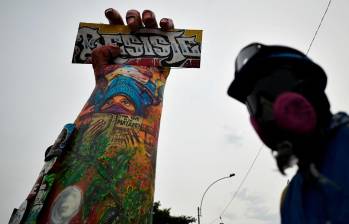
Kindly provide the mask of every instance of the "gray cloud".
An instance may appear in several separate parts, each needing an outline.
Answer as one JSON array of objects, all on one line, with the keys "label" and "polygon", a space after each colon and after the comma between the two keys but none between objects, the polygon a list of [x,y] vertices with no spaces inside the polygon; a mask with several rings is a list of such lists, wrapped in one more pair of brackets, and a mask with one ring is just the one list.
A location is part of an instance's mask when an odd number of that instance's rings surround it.
[{"label": "gray cloud", "polygon": [[237,194],[236,198],[244,202],[245,203],[247,208],[244,213],[244,216],[249,219],[254,219],[268,223],[278,223],[280,222],[278,214],[276,212],[270,211],[267,204],[266,203],[266,199],[263,198],[263,197],[244,188]]},{"label": "gray cloud", "polygon": [[226,142],[229,144],[241,145],[242,143],[242,138],[243,140],[242,136],[240,136],[234,133],[229,133],[231,134],[226,134],[225,137]]},{"label": "gray cloud", "polygon": [[241,200],[244,201],[256,204],[262,204],[264,203],[264,199],[260,196],[256,194],[254,194],[250,192],[245,188],[243,188],[236,196],[236,198]]},{"label": "gray cloud", "polygon": [[249,204],[249,205],[244,214],[247,218],[254,219],[262,221],[264,221],[267,223],[278,223],[280,222],[279,217],[277,213],[270,212],[270,211],[266,205],[253,204]]},{"label": "gray cloud", "polygon": [[238,219],[238,217],[236,213],[229,212],[225,212],[223,217],[225,218],[223,219],[234,220]]},{"label": "gray cloud", "polygon": [[236,131],[236,127],[235,129],[227,126],[224,126],[224,141],[228,144],[232,144],[236,145],[241,146],[243,141],[244,141],[244,137],[243,137],[242,133]]}]

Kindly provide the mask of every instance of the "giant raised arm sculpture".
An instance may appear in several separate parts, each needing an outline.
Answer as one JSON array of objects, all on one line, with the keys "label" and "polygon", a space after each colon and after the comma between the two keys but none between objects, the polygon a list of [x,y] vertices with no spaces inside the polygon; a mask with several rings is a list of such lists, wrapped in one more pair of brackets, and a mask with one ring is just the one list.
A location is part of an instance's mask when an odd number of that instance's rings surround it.
[{"label": "giant raised arm sculpture", "polygon": [[[156,154],[164,87],[170,68],[135,66],[120,64],[109,65],[120,53],[119,47],[109,45],[96,48],[92,53],[92,60],[96,81],[96,87],[74,123],[66,125],[56,142],[46,152],[45,165],[31,193],[19,209],[14,211],[10,223],[50,223],[55,224],[78,223],[120,223],[124,224],[151,223],[151,215],[153,200],[155,176]],[[147,27],[152,28],[157,27],[155,16],[150,10],[143,11],[142,20],[138,11],[130,10],[127,14],[128,27],[135,29],[143,24]],[[121,17],[114,9],[110,9],[106,11],[107,17],[112,24],[123,24]],[[171,19],[166,19],[159,23],[163,30],[168,30],[174,28]]]}]

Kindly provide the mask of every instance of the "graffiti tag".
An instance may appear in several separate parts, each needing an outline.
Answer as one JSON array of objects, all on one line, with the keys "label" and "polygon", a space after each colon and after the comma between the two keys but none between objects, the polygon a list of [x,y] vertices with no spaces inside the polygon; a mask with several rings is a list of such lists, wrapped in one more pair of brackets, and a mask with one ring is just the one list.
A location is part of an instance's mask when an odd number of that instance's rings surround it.
[{"label": "graffiti tag", "polygon": [[200,30],[177,30],[166,32],[162,31],[159,29],[142,29],[135,33],[130,34],[130,33],[120,29],[120,26],[115,26],[115,31],[111,33],[104,33],[100,30],[109,25],[99,24],[87,24],[81,23],[79,29],[75,45],[73,59],[73,63],[85,63],[91,55],[93,49],[99,46],[112,44],[120,47],[120,56],[113,62],[119,64],[126,64],[150,66],[184,67],[200,67],[201,45],[201,39],[202,31]]}]

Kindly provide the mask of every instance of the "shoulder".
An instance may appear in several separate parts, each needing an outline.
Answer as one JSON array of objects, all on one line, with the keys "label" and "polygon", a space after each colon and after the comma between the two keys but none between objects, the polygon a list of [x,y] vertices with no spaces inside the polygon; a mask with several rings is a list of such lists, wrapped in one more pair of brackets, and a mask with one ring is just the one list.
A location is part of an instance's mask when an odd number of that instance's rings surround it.
[{"label": "shoulder", "polygon": [[327,132],[330,133],[334,132],[339,129],[344,128],[349,128],[349,115],[347,113],[343,112],[339,112],[335,114],[334,114],[329,125],[327,129]]},{"label": "shoulder", "polygon": [[349,146],[349,118],[348,114],[347,114],[343,112],[339,112],[333,116],[332,120],[330,124],[327,132],[329,136],[329,143],[330,147],[345,147],[345,148]]},{"label": "shoulder", "polygon": [[298,170],[298,171],[295,175],[287,185],[284,189],[281,194],[281,208],[292,198],[298,195],[297,191],[298,192],[300,192],[302,187],[303,181],[303,177],[302,173]]},{"label": "shoulder", "polygon": [[[344,112],[340,112],[335,114],[334,114],[329,126],[328,127],[325,133],[327,134],[328,138],[328,147],[331,148],[348,148],[349,144],[349,115]],[[347,151],[349,154],[349,150],[346,150],[343,152]]]},{"label": "shoulder", "polygon": [[280,208],[282,223],[301,223],[301,220],[305,219],[303,218],[302,201],[302,196],[303,178],[302,173],[298,171],[297,173],[292,179],[287,186],[286,186],[281,195]]}]

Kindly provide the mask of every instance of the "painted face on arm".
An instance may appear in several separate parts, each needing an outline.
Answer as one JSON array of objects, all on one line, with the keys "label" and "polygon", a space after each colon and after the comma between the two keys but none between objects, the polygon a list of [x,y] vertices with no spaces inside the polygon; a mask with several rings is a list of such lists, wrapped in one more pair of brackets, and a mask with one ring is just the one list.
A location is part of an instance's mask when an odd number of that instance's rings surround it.
[{"label": "painted face on arm", "polygon": [[101,111],[102,112],[116,113],[120,113],[125,114],[132,115],[135,113],[136,109],[134,103],[127,97],[123,95],[116,95],[110,99],[102,106]]}]

